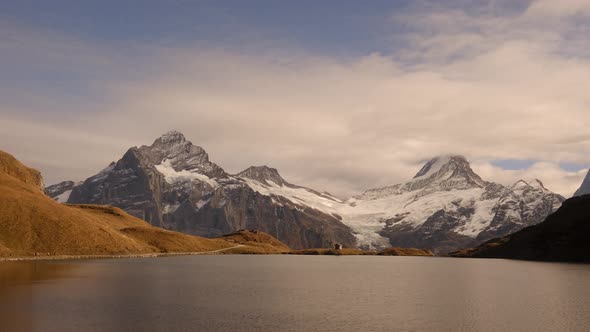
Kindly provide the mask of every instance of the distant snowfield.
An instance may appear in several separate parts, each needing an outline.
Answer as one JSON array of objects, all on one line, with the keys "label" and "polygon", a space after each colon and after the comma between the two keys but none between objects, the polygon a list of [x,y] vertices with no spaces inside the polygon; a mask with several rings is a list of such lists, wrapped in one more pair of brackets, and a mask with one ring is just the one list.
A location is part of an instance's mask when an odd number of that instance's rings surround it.
[{"label": "distant snowfield", "polygon": [[209,184],[213,188],[219,187],[219,183],[213,179],[205,175],[201,174],[197,172],[193,172],[186,170],[177,171],[173,168],[171,164],[171,160],[167,159],[160,164],[154,166],[164,177],[169,184],[173,184],[183,182],[188,182],[193,180],[197,180]]},{"label": "distant snowfield", "polygon": [[292,188],[271,183],[270,187],[257,181],[247,179],[245,182],[254,190],[266,196],[278,195],[288,199],[295,204],[316,209],[327,214],[336,214],[342,217],[342,222],[353,230],[359,246],[380,247],[389,246],[389,239],[378,234],[385,226],[385,221],[392,218],[406,215],[401,222],[414,228],[423,224],[427,218],[440,210],[452,211],[462,207],[475,209],[474,214],[466,224],[458,228],[454,232],[474,238],[490,224],[493,217],[493,209],[499,200],[495,199],[478,201],[484,190],[480,188],[436,192],[416,199],[417,192],[409,192],[398,195],[391,195],[376,199],[364,200],[353,198],[345,202],[337,200],[331,200],[317,195],[303,188]]},{"label": "distant snowfield", "polygon": [[67,203],[68,200],[71,194],[72,190],[68,190],[55,197],[55,200],[60,203]]},{"label": "distant snowfield", "polygon": [[293,203],[302,207],[315,209],[329,215],[337,215],[342,217],[342,222],[353,230],[358,244],[377,247],[385,247],[389,246],[389,239],[379,235],[378,232],[383,229],[383,213],[379,213],[378,216],[372,216],[371,210],[351,206],[349,202],[345,202],[332,196],[321,196],[314,192],[304,187],[296,187],[282,186],[271,181],[267,181],[269,185],[250,179],[242,179],[251,189],[263,195],[272,197],[274,195],[284,197]]}]

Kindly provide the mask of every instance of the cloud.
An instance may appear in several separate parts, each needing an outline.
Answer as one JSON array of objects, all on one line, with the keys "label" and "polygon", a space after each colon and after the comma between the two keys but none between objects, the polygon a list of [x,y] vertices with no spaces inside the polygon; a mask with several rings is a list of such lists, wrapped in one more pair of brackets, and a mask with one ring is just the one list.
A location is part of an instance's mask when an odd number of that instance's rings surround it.
[{"label": "cloud", "polygon": [[[448,153],[464,154],[474,162],[474,168],[486,179],[508,184],[522,177],[539,177],[547,187],[567,196],[581,180],[581,175],[559,169],[558,163],[590,164],[588,136],[590,96],[586,87],[590,72],[590,60],[586,56],[587,36],[580,34],[576,18],[587,13],[584,5],[573,2],[559,10],[560,20],[543,20],[550,2],[535,2],[520,9],[506,10],[491,6],[464,9],[441,7],[440,3],[428,1],[392,15],[391,34],[382,40],[400,46],[391,52],[372,53],[356,58],[314,54],[298,49],[237,50],[189,45],[176,48],[134,44],[120,51],[121,45],[97,44],[64,37],[43,36],[43,43],[38,43],[39,35],[13,33],[20,40],[11,46],[11,67],[39,60],[49,67],[64,68],[63,62],[72,59],[72,65],[63,69],[73,74],[95,72],[97,77],[82,75],[89,83],[80,94],[71,95],[72,86],[54,91],[14,91],[0,101],[0,146],[42,170],[49,182],[87,177],[122,155],[128,146],[150,144],[158,135],[173,128],[183,131],[188,138],[208,151],[212,160],[233,173],[252,165],[267,164],[278,168],[288,181],[347,196],[369,188],[409,180],[431,156]],[[526,159],[543,161],[524,171],[506,171],[490,165],[491,159]],[[42,53],[59,49],[51,59],[43,59]],[[19,62],[18,55],[25,52],[33,57]],[[68,53],[68,48],[87,51]]]},{"label": "cloud", "polygon": [[557,165],[549,162],[539,162],[534,164],[528,168],[520,170],[507,170],[486,162],[474,162],[472,165],[473,170],[483,178],[491,179],[505,185],[511,185],[519,180],[530,181],[536,179],[541,179],[547,189],[561,194],[566,197],[570,197],[580,186],[588,170],[583,170],[576,172],[568,172]]},{"label": "cloud", "polygon": [[533,1],[528,8],[525,14],[526,17],[540,18],[538,17],[547,18],[559,18],[568,17],[576,15],[583,16],[590,16],[590,3],[585,0],[567,0],[563,1],[543,0]]}]

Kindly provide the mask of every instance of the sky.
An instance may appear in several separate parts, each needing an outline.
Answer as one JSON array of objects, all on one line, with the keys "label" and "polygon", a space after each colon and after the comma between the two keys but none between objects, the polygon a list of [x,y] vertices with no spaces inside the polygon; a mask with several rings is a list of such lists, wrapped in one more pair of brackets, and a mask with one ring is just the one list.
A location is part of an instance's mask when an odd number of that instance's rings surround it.
[{"label": "sky", "polygon": [[579,186],[590,165],[590,93],[590,0],[388,1],[303,0],[299,1],[252,0],[176,1],[0,1],[0,148],[43,172],[46,183],[85,179],[121,157],[129,147],[150,144],[163,133],[175,128],[208,152],[211,160],[234,174],[254,164],[276,167],[287,181],[346,197],[371,188],[403,182],[412,178],[425,161],[440,154],[464,154],[482,179],[509,185],[520,179],[539,178],[549,189],[569,197]]}]

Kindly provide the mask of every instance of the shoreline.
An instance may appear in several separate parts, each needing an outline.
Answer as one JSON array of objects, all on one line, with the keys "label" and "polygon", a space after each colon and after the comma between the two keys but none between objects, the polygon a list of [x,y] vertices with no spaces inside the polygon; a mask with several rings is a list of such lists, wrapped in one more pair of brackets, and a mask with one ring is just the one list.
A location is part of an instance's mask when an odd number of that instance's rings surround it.
[{"label": "shoreline", "polygon": [[181,252],[159,253],[132,254],[114,255],[66,255],[44,256],[32,256],[10,257],[0,257],[0,263],[5,262],[32,261],[42,261],[65,260],[75,260],[98,259],[114,259],[137,258],[150,258],[165,257],[180,256],[203,255],[218,255],[225,251],[245,246],[243,245],[237,245],[235,246],[211,251],[195,252]]}]

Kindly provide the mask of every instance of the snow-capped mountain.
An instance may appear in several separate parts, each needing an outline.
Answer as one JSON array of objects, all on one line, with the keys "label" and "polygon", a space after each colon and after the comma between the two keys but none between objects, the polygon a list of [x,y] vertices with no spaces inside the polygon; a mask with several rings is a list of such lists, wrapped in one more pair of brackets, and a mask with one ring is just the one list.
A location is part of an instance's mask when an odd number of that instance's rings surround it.
[{"label": "snow-capped mountain", "polygon": [[222,168],[210,161],[206,151],[186,140],[180,132],[172,131],[155,140],[152,145],[132,148],[119,160],[72,189],[67,203],[112,204],[157,226],[203,236],[216,236],[242,229],[258,229],[273,235],[293,248],[326,247],[338,242],[348,246],[375,248],[393,246],[429,248],[440,253],[478,244],[488,239],[505,235],[541,221],[560,206],[564,198],[546,189],[540,181],[520,181],[510,187],[485,181],[472,170],[468,161],[463,156],[444,156],[431,159],[409,182],[370,190],[345,201],[328,194],[290,183],[283,179],[276,169],[265,166],[253,166],[235,175],[226,173]]},{"label": "snow-capped mountain", "polygon": [[445,252],[512,232],[541,221],[560,206],[564,198],[547,190],[539,180],[529,182],[521,181],[510,187],[482,180],[471,168],[467,160],[461,156],[446,156],[431,159],[410,182],[369,190],[347,202],[354,208],[344,210],[342,221],[357,232],[358,244],[362,246],[382,246],[385,242],[384,238],[393,245],[428,248],[440,252]]},{"label": "snow-capped mountain", "polygon": [[64,181],[57,184],[45,187],[44,189],[46,194],[53,198],[57,201],[61,203],[67,202],[71,193],[73,188],[83,183],[81,182],[68,181]]},{"label": "snow-capped mountain", "polygon": [[276,169],[265,166],[253,166],[237,174],[241,181],[247,184],[250,188],[258,193],[266,196],[287,198],[290,202],[306,207],[310,207],[327,213],[331,215],[335,215],[335,209],[344,203],[343,201],[327,193],[321,193],[308,188],[291,184],[286,181],[281,177]]},{"label": "snow-capped mountain", "polygon": [[[285,181],[276,170],[268,167],[251,167],[236,175],[231,175],[209,160],[207,153],[200,147],[194,145],[177,131],[171,131],[159,138],[150,146],[133,147],[118,161],[113,163],[72,190],[68,203],[108,204],[122,208],[129,213],[145,220],[154,225],[169,229],[202,236],[217,236],[243,229],[255,229],[265,231],[294,248],[325,247],[337,242],[350,246],[355,246],[355,239],[350,229],[335,216],[310,207],[306,200],[312,201],[309,197],[316,194],[310,189],[292,185]],[[334,198],[326,196],[321,199],[329,200]],[[281,194],[274,194],[274,190],[279,190]]]},{"label": "snow-capped mountain", "polygon": [[583,181],[579,189],[575,192],[573,196],[580,196],[590,194],[590,169]]}]

